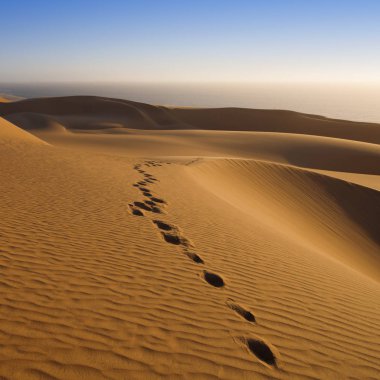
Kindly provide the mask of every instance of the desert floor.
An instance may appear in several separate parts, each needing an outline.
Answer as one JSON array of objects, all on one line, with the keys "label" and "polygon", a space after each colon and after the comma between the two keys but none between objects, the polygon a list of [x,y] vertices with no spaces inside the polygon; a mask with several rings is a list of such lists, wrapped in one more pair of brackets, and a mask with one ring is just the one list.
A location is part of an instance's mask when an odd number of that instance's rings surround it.
[{"label": "desert floor", "polygon": [[379,379],[380,366],[380,125],[336,120],[285,111],[168,108],[106,98],[69,97],[0,102],[0,320],[0,379]]}]

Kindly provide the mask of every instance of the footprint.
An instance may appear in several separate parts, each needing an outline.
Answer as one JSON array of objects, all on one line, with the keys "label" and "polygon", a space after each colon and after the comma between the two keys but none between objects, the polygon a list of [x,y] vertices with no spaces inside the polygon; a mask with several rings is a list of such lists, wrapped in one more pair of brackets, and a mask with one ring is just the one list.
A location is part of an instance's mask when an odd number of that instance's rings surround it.
[{"label": "footprint", "polygon": [[149,192],[143,192],[143,195],[148,197],[152,197],[152,194]]},{"label": "footprint", "polygon": [[228,306],[229,307],[238,314],[245,319],[250,322],[256,322],[255,316],[249,311],[245,309],[241,306],[235,303],[231,300],[229,300],[226,302]]},{"label": "footprint", "polygon": [[173,227],[170,225],[166,223],[159,220],[153,220],[153,222],[158,228],[162,230],[169,231],[173,230]]},{"label": "footprint", "polygon": [[148,200],[145,200],[144,203],[149,205],[150,206],[156,206],[156,203],[152,201]]},{"label": "footprint", "polygon": [[206,271],[204,271],[203,274],[205,281],[211,285],[215,287],[223,287],[225,284],[223,278],[216,274]]},{"label": "footprint", "polygon": [[140,185],[139,189],[144,192],[148,192],[151,191],[147,188],[145,187],[141,187]]},{"label": "footprint", "polygon": [[200,264],[204,264],[204,262],[202,258],[200,256],[193,252],[185,252],[186,255],[192,260],[196,263]]},{"label": "footprint", "polygon": [[165,204],[167,203],[163,200],[159,198],[154,197],[150,198],[155,202]]},{"label": "footprint", "polygon": [[265,342],[262,339],[258,338],[257,339],[253,338],[241,338],[241,339],[251,353],[255,355],[258,359],[267,364],[271,366],[277,366],[277,359],[274,353],[273,354],[273,349]]},{"label": "footprint", "polygon": [[138,216],[144,216],[144,214],[141,210],[134,208],[134,205],[133,204],[129,204],[130,209],[132,214]]},{"label": "footprint", "polygon": [[148,211],[152,211],[152,208],[144,203],[143,202],[139,202],[135,201],[134,203],[134,207],[135,206],[144,210]]},{"label": "footprint", "polygon": [[166,233],[162,232],[163,237],[166,242],[172,244],[176,245],[180,245],[182,243],[181,239],[178,235]]}]

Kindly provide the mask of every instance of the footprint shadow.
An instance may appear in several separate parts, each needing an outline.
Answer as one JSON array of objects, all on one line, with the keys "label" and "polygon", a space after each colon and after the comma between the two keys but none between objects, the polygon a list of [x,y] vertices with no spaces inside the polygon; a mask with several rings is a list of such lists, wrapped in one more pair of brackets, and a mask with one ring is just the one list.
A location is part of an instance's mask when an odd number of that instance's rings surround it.
[{"label": "footprint shadow", "polygon": [[205,270],[204,272],[203,270],[203,277],[206,282],[211,285],[218,288],[221,288],[225,286],[225,283],[222,277],[217,274],[210,272]]},{"label": "footprint shadow", "polygon": [[248,310],[247,310],[240,305],[236,303],[231,300],[227,300],[226,304],[227,304],[228,307],[239,315],[243,318],[249,322],[255,323],[256,321],[256,319],[254,315]]},{"label": "footprint shadow", "polygon": [[185,252],[186,255],[194,262],[198,264],[204,264],[204,260],[197,254],[193,252]]},{"label": "footprint shadow", "polygon": [[273,347],[262,339],[257,337],[255,338],[246,338],[242,337],[238,339],[245,345],[249,352],[259,359],[263,363],[271,367],[278,367],[278,353],[275,353],[276,351],[274,347]]}]

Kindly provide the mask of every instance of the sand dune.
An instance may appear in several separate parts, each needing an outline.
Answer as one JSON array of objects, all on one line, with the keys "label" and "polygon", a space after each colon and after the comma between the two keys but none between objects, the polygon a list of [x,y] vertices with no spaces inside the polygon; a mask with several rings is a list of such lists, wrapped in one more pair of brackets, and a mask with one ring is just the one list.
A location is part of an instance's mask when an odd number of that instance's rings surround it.
[{"label": "sand dune", "polygon": [[3,148],[9,148],[18,150],[22,149],[26,146],[33,145],[48,145],[45,141],[41,140],[35,136],[21,129],[4,119],[0,117],[0,140]]},{"label": "sand dune", "polygon": [[[372,277],[376,280],[380,280],[380,228],[377,223],[380,212],[380,193],[374,190],[362,187],[329,177],[285,166],[256,161],[234,160],[217,160],[200,164],[196,171],[200,182],[225,200],[269,226],[278,230],[278,234],[292,235],[295,240],[322,254],[326,253],[344,263]],[[226,184],[226,177],[232,184]]]},{"label": "sand dune", "polygon": [[118,99],[114,99],[95,97],[63,97],[61,98],[46,98],[28,99],[17,102],[0,104],[0,116],[6,116],[21,113],[23,113],[26,117],[27,113],[38,114],[53,116],[59,122],[63,124],[66,128],[76,130],[90,130],[122,128],[143,129],[157,129],[158,126],[163,126],[162,130],[180,126],[180,122],[174,119],[164,107],[160,107]]},{"label": "sand dune", "polygon": [[65,127],[53,118],[43,114],[24,112],[26,113],[20,113],[9,115],[7,119],[9,121],[23,129],[29,131],[54,132],[65,132],[67,131]]},{"label": "sand dune", "polygon": [[155,106],[126,100],[84,96],[75,96],[71,97],[29,99],[0,105],[0,116],[6,117],[11,114],[27,112],[45,114],[57,117],[58,121],[70,129],[116,129],[120,128],[141,129],[191,129],[214,130],[274,132],[313,135],[347,139],[372,143],[380,143],[379,125],[371,123],[361,123],[327,118],[319,116],[281,110],[261,110],[237,108],[204,109],[184,108],[172,108],[160,106]]},{"label": "sand dune", "polygon": [[[11,379],[270,379],[377,379],[380,371],[380,232],[379,228],[380,192],[370,188],[379,177],[378,126],[313,117],[300,126],[304,115],[291,113],[294,125],[284,116],[283,130],[278,131],[281,119],[276,112],[264,113],[274,120],[271,131],[258,132],[265,124],[252,123],[252,131],[216,130],[215,110],[182,111],[111,99],[70,97],[58,99],[36,99],[0,105],[0,138],[0,257],[1,277],[0,378]],[[246,119],[241,118],[242,128],[250,128]],[[214,115],[201,120],[207,111]]]},{"label": "sand dune", "polygon": [[376,143],[380,143],[379,128],[378,124],[368,123],[363,123],[327,118],[325,117],[284,110],[263,110],[236,108],[208,109],[174,108],[170,112],[184,122],[200,129],[227,130],[240,130],[270,132],[276,132],[314,135],[339,138]]},{"label": "sand dune", "polygon": [[[147,149],[152,156],[170,156],[235,157],[263,160],[297,166],[305,168],[376,175],[380,174],[380,145],[340,139],[303,135],[257,132],[201,131],[144,131],[130,130],[126,133],[117,134],[100,131],[81,133],[68,133],[63,136],[59,134],[49,133],[44,130],[27,128],[41,138],[55,145],[89,151],[107,153],[111,151],[115,154],[133,157],[145,155]],[[8,118],[21,126],[25,125],[19,119],[13,118]]]}]

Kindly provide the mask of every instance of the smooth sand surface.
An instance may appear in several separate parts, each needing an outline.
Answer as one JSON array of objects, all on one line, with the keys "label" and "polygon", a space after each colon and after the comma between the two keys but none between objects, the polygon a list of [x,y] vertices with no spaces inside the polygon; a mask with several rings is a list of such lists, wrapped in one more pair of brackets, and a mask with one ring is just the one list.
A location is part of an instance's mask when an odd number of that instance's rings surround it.
[{"label": "smooth sand surface", "polygon": [[[377,379],[380,372],[380,172],[380,125],[339,121],[293,113],[294,124],[287,119],[287,111],[266,111],[266,121],[253,117],[248,124],[246,113],[255,114],[255,110],[233,111],[234,121],[230,128],[214,124],[219,110],[172,109],[106,98],[74,97],[37,99],[0,104],[0,238],[1,296],[0,317],[0,378],[15,379]],[[285,112],[283,126],[278,112]]]}]

